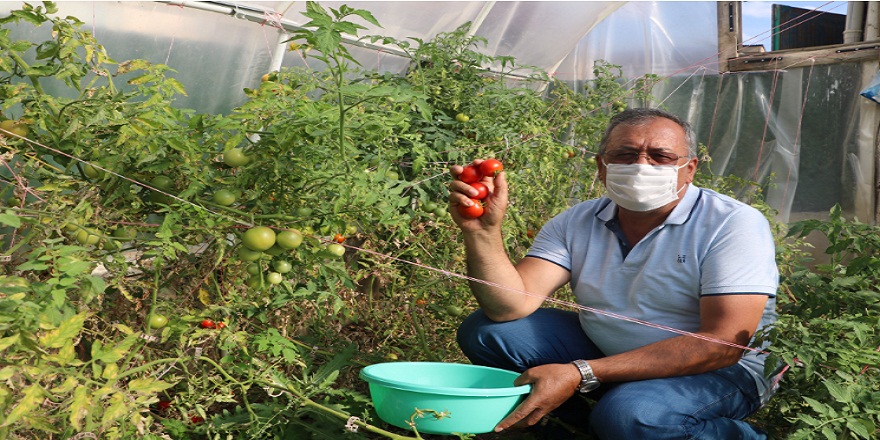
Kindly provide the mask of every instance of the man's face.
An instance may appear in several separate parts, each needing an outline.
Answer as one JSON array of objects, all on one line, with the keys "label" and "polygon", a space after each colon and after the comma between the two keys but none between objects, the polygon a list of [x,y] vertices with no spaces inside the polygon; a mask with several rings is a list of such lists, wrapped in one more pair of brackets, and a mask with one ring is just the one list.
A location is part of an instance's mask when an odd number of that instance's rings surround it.
[{"label": "man's face", "polygon": [[692,182],[696,173],[697,158],[687,159],[688,150],[683,128],[673,121],[662,117],[658,117],[640,125],[618,125],[610,133],[606,147],[605,154],[597,160],[599,176],[604,185],[606,177],[606,163],[615,163],[614,157],[625,158],[634,154],[640,154],[634,162],[627,162],[634,163],[658,165],[664,155],[668,157],[677,156],[681,157],[668,166],[682,166],[678,171],[678,189]]}]

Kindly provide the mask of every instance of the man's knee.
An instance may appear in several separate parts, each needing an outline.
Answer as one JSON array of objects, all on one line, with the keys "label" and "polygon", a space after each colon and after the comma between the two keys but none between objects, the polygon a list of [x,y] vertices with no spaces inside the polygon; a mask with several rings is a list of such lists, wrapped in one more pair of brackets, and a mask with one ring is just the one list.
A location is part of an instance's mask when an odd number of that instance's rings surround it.
[{"label": "man's knee", "polygon": [[652,395],[648,393],[618,393],[610,392],[603,396],[596,404],[590,413],[590,427],[599,439],[661,439],[684,438],[688,416],[681,414],[662,395]]}]

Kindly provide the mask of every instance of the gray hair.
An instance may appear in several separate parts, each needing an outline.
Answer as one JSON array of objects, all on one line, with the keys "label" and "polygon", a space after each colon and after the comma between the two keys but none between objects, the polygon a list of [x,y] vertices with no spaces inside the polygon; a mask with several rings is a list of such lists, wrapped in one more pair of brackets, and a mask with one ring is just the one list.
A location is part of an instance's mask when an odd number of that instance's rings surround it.
[{"label": "gray hair", "polygon": [[685,138],[689,159],[697,156],[696,137],[694,130],[690,124],[677,116],[663,110],[655,108],[632,108],[619,113],[612,117],[607,127],[599,144],[598,156],[604,154],[611,131],[619,125],[632,126],[638,126],[647,123],[656,118],[665,118],[670,120],[681,126],[685,133]]}]

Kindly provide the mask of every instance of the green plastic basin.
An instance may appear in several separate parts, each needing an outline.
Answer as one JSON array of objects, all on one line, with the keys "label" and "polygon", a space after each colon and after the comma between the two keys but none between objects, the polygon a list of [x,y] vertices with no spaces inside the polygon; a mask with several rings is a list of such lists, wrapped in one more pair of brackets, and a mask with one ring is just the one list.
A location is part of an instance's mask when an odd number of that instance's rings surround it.
[{"label": "green plastic basin", "polygon": [[466,364],[423,362],[393,362],[371,365],[361,370],[360,377],[369,384],[370,393],[379,418],[392,425],[411,430],[410,421],[414,422],[419,433],[442,434],[477,434],[489,432],[520,403],[531,390],[530,385],[514,386],[513,382],[520,373],[500,369]]}]

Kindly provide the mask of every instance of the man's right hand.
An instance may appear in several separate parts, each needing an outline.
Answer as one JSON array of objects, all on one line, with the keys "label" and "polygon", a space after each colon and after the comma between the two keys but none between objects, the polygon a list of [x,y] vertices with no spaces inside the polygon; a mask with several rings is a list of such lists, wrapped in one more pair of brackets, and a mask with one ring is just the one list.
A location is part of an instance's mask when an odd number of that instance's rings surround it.
[{"label": "man's right hand", "polygon": [[[459,205],[469,206],[474,202],[470,197],[476,195],[477,191],[468,184],[458,179],[464,168],[460,165],[453,165],[450,170],[453,179],[449,185],[449,198],[450,212],[455,223],[465,232],[500,231],[501,224],[508,202],[508,189],[504,171],[499,172],[496,176],[483,176],[480,182],[486,185],[489,190],[489,195],[481,201],[485,203],[483,216],[471,219],[463,217],[458,211]],[[482,159],[474,160],[473,165],[477,166],[484,161]]]}]

